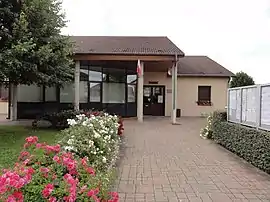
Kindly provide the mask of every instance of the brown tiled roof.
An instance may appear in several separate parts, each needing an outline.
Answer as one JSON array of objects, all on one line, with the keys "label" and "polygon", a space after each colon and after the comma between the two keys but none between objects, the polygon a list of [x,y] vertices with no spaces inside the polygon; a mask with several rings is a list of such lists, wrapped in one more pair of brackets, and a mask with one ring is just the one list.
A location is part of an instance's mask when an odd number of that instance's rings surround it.
[{"label": "brown tiled roof", "polygon": [[178,75],[181,76],[202,76],[211,77],[209,76],[218,77],[229,77],[234,76],[234,74],[218,63],[206,56],[186,56],[182,58],[180,58],[178,65]]},{"label": "brown tiled roof", "polygon": [[179,55],[184,56],[184,53],[170,40],[166,37],[140,37],[118,36],[71,36],[71,40],[75,43],[75,54],[113,54],[136,55],[175,55],[175,54]]}]

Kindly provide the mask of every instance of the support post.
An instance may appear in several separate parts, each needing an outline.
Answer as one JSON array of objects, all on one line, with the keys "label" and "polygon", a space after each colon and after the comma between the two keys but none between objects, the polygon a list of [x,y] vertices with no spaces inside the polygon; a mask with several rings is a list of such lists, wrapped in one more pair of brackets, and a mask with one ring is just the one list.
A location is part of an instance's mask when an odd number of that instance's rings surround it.
[{"label": "support post", "polygon": [[256,102],[256,125],[257,131],[261,126],[261,109],[262,95],[261,90],[262,92],[261,88],[262,90],[262,85],[257,85],[257,89]]},{"label": "support post", "polygon": [[76,61],[75,67],[74,80],[74,109],[77,111],[79,111],[80,94],[80,61]]},{"label": "support post", "polygon": [[10,97],[11,101],[10,108],[11,116],[10,116],[12,121],[16,121],[17,119],[17,107],[18,95],[17,97],[18,93],[18,85],[13,84],[9,85],[11,86],[11,99]]},{"label": "support post", "polygon": [[172,115],[171,113],[172,119],[172,124],[176,124],[176,119],[177,103],[177,63],[176,61],[174,66],[173,64],[172,71]]},{"label": "support post", "polygon": [[143,122],[143,93],[144,77],[144,63],[142,62],[140,62],[140,75],[138,75],[137,90],[137,116],[138,122]]}]

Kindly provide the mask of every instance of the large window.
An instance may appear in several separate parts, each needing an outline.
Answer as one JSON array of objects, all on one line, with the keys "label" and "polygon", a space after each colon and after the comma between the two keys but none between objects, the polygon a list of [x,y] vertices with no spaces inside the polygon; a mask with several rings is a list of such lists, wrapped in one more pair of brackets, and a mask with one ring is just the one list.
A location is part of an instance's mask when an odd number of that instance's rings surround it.
[{"label": "large window", "polygon": [[125,83],[103,83],[103,103],[125,103],[125,87],[126,87]]},{"label": "large window", "polygon": [[73,103],[74,101],[74,84],[67,84],[62,88],[60,90],[60,103]]},{"label": "large window", "polygon": [[18,88],[18,102],[43,102],[43,88],[39,86],[33,85],[19,85]]},{"label": "large window", "polygon": [[112,103],[127,103],[125,102],[136,103],[136,90],[137,80],[136,67],[136,63],[130,65],[126,62],[123,63],[119,62],[115,62],[111,61],[107,63],[106,62],[98,63],[90,63],[86,61],[81,61],[80,76],[80,102],[100,102],[109,104]]},{"label": "large window", "polygon": [[211,86],[198,86],[198,102],[197,100],[198,105],[211,105]]}]

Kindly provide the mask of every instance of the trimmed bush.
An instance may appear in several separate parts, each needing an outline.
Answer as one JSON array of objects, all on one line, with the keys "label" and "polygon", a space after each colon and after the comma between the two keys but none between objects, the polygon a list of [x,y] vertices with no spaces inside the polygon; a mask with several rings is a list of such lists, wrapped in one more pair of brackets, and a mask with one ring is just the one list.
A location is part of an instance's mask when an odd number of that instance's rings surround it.
[{"label": "trimmed bush", "polygon": [[270,133],[260,130],[258,130],[238,124],[230,123],[226,121],[226,113],[215,112],[213,115],[213,123],[212,127],[213,131],[213,137],[212,135],[213,140],[227,149],[233,152],[250,163],[266,172],[270,174]]}]

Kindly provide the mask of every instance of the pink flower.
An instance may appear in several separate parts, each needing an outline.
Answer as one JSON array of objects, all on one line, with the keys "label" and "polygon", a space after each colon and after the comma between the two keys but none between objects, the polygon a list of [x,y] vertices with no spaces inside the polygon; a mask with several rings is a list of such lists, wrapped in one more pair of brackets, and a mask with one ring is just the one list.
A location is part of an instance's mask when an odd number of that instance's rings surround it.
[{"label": "pink flower", "polygon": [[95,174],[95,170],[93,168],[89,167],[85,169],[87,170],[86,171],[90,174],[94,176]]},{"label": "pink flower", "polygon": [[84,167],[86,167],[88,164],[88,159],[89,158],[85,157],[81,159],[81,162]]},{"label": "pink flower", "polygon": [[49,169],[49,168],[42,167],[41,169],[40,167],[40,171],[43,173],[44,177],[48,177],[48,174],[50,170]]},{"label": "pink flower", "polygon": [[54,146],[47,145],[45,146],[45,150],[49,153],[59,153],[61,148],[59,144],[58,144]]},{"label": "pink flower", "polygon": [[59,164],[61,163],[61,158],[60,160],[59,155],[58,157],[57,155],[53,157],[53,161],[54,161]]},{"label": "pink flower", "polygon": [[7,202],[16,202],[16,198],[12,195],[9,195],[6,201]]},{"label": "pink flower", "polygon": [[57,201],[56,197],[50,197],[49,200],[49,202],[56,202]]},{"label": "pink flower", "polygon": [[20,153],[19,160],[23,160],[29,157],[30,155],[30,153],[26,151],[23,151]]},{"label": "pink flower", "polygon": [[38,142],[38,137],[36,136],[30,136],[25,139],[27,143],[32,144],[34,144]]},{"label": "pink flower", "polygon": [[53,184],[47,184],[44,189],[43,188],[42,194],[44,198],[48,198],[51,194],[54,189],[54,188]]}]

